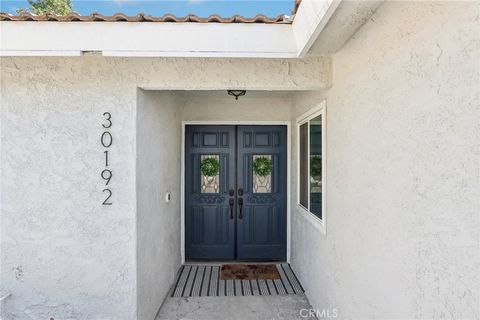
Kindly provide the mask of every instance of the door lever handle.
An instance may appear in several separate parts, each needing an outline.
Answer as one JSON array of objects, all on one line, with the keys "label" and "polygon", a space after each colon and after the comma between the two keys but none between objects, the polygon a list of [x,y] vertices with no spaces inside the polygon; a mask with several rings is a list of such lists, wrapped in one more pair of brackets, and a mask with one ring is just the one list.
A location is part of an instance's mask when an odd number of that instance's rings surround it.
[{"label": "door lever handle", "polygon": [[233,219],[233,213],[234,203],[234,199],[232,198],[229,199],[230,213],[230,219]]},{"label": "door lever handle", "polygon": [[243,198],[239,198],[238,200],[239,210],[239,217],[237,218],[242,219],[243,217]]}]

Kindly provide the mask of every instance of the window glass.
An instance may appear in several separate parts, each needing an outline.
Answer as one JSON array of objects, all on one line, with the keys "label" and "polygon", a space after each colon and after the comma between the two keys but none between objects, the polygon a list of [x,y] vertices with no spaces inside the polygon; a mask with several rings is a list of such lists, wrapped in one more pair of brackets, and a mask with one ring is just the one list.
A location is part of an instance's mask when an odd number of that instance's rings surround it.
[{"label": "window glass", "polygon": [[253,176],[253,193],[272,193],[272,176],[273,164],[271,155],[253,155],[253,166],[252,170]]},{"label": "window glass", "polygon": [[310,175],[309,181],[310,185],[310,206],[309,211],[317,216],[321,219],[322,217],[322,178],[322,139],[321,135],[322,131],[321,120],[322,115],[320,115],[310,120],[310,171],[309,169]]},{"label": "window glass", "polygon": [[299,162],[300,168],[300,188],[299,192],[300,194],[299,200],[301,205],[307,209],[308,209],[308,182],[309,178],[308,169],[308,122],[301,125],[299,130],[300,138],[300,164]]},{"label": "window glass", "polygon": [[304,116],[302,120],[298,120],[298,131],[299,143],[298,147],[299,155],[298,163],[299,169],[299,174],[298,205],[302,207],[311,214],[309,216],[312,221],[318,221],[322,223],[321,228],[325,234],[325,225],[324,223],[326,216],[324,199],[325,197],[325,178],[324,174],[325,164],[325,155],[322,151],[324,148],[323,141],[325,133],[325,109],[317,108],[321,110],[315,111],[311,110],[309,115]]},{"label": "window glass", "polygon": [[220,174],[220,168],[219,155],[202,155],[201,158],[200,168],[201,176],[201,193],[219,193],[220,179],[219,172]]}]

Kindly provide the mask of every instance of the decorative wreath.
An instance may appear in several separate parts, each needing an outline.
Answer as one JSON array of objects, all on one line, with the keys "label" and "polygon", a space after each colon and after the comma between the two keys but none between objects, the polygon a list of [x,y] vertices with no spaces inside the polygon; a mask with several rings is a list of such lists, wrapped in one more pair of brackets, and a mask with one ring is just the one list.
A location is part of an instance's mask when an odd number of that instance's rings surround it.
[{"label": "decorative wreath", "polygon": [[272,160],[266,157],[257,157],[253,162],[253,170],[255,174],[262,177],[266,176],[270,174],[272,170]]},{"label": "decorative wreath", "polygon": [[220,168],[220,164],[218,160],[214,158],[206,158],[201,161],[201,173],[205,176],[213,177],[219,174]]},{"label": "decorative wreath", "polygon": [[322,160],[321,156],[313,156],[310,161],[310,172],[312,177],[321,177],[322,171]]}]

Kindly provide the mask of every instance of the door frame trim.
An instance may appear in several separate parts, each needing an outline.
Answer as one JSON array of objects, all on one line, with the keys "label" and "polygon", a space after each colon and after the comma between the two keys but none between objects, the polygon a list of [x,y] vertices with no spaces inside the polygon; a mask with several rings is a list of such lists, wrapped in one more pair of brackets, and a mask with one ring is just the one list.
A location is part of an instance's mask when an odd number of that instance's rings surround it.
[{"label": "door frame trim", "polygon": [[287,231],[286,238],[287,242],[286,253],[286,262],[290,264],[291,252],[291,175],[291,157],[292,153],[291,146],[292,133],[291,128],[291,121],[182,121],[181,161],[181,237],[181,264],[185,264],[185,150],[186,146],[185,141],[185,131],[187,125],[279,125],[286,126],[287,130]]}]

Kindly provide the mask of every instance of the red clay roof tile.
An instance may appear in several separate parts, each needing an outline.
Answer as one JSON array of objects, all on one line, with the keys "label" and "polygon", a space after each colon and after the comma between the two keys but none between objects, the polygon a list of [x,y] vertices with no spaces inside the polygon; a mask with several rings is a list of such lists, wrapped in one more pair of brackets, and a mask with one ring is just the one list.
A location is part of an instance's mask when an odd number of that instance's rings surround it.
[{"label": "red clay roof tile", "polygon": [[[184,17],[177,17],[171,14],[166,14],[161,17],[154,17],[141,13],[134,16],[128,16],[122,13],[117,13],[111,16],[107,16],[97,13],[93,13],[87,16],[82,16],[74,12],[68,14],[64,16],[59,16],[54,14],[36,15],[26,12],[16,15],[0,12],[0,21],[43,21],[66,22],[172,22],[176,23],[183,22],[206,23],[263,23],[267,24],[282,23],[291,23],[291,20],[282,15],[278,16],[274,18],[270,18],[260,14],[252,18],[248,18],[238,15],[233,16],[229,18],[224,18],[218,15],[212,15],[206,18],[201,18],[195,15],[188,15]],[[296,2],[296,8],[299,1],[298,0]]]}]

